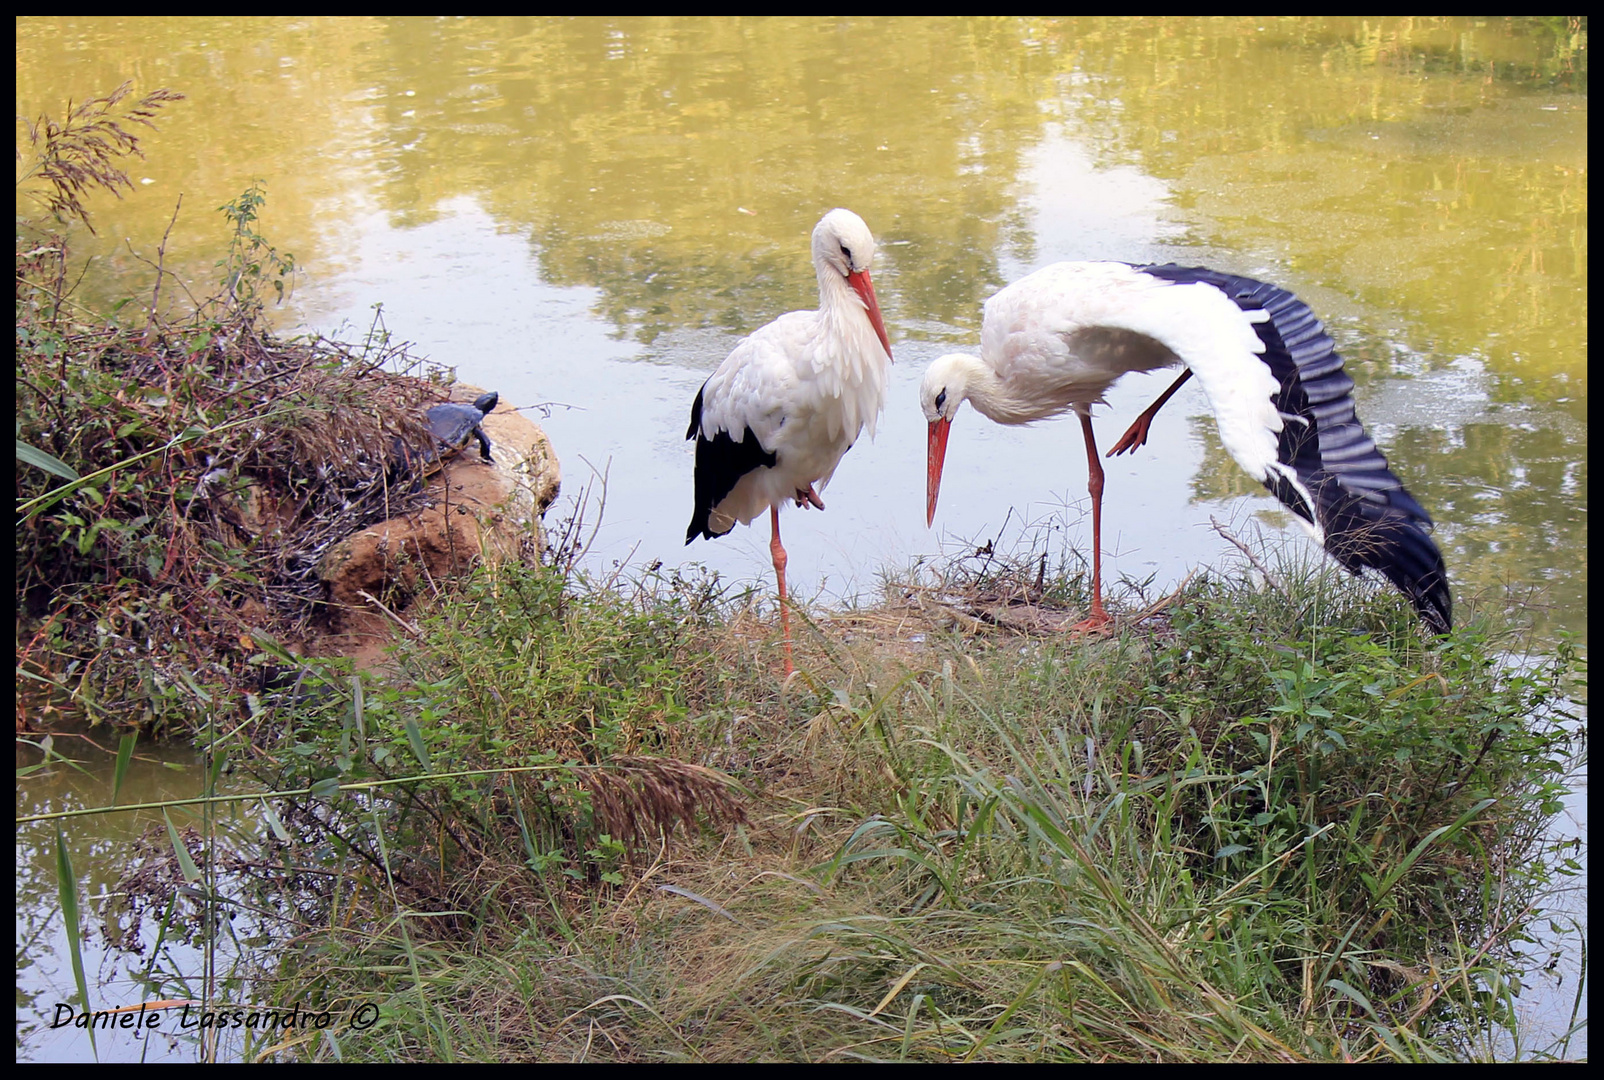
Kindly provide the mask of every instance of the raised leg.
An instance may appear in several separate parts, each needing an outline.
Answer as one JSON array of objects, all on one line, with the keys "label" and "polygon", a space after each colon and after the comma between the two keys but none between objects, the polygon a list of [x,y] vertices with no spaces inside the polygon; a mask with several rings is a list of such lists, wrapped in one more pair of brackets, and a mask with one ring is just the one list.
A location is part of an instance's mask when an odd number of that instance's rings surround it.
[{"label": "raised leg", "polygon": [[809,506],[822,510],[825,508],[820,498],[814,490],[810,483],[805,489],[797,489],[795,495],[796,505],[800,508],[805,508]]},{"label": "raised leg", "polygon": [[777,577],[784,647],[785,665],[785,676],[789,677],[794,670],[792,658],[792,649],[789,619],[789,607],[785,573],[785,569],[788,560],[780,538],[778,504],[771,505],[772,538],[771,543],[771,553]]},{"label": "raised leg", "polygon": [[1150,424],[1158,411],[1192,375],[1191,369],[1187,368],[1163,394],[1141,413],[1117,443],[1108,451],[1107,456],[1112,457],[1135,449],[1145,444],[1148,437]]},{"label": "raised leg", "polygon": [[1101,540],[1100,536],[1102,499],[1104,483],[1104,471],[1099,460],[1090,416],[1082,412],[1080,419],[1087,450],[1089,476],[1088,489],[1092,502],[1093,551],[1092,558],[1092,600],[1089,614],[1086,619],[1068,628],[1068,632],[1077,634],[1104,631],[1113,622],[1103,607],[1101,599]]}]

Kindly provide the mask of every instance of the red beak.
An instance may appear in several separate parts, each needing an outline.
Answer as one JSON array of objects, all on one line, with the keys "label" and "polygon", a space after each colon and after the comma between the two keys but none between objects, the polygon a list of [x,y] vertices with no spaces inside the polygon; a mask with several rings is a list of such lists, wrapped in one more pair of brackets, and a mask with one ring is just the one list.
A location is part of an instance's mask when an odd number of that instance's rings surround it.
[{"label": "red beak", "polygon": [[937,503],[944,460],[951,425],[951,421],[945,418],[939,418],[929,423],[927,470],[927,528],[932,524]]},{"label": "red beak", "polygon": [[889,358],[892,356],[888,338],[869,272],[865,270],[851,273],[847,277],[848,282],[864,304],[869,318]]}]

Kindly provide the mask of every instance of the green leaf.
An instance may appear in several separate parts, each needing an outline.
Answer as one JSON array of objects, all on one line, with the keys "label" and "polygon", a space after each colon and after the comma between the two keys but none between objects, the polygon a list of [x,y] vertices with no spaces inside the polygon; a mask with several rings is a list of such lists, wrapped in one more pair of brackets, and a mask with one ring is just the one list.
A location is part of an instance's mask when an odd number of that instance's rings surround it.
[{"label": "green leaf", "polygon": [[[85,1013],[92,1012],[93,1008],[87,984],[82,956],[77,883],[70,856],[59,821],[56,828],[57,877],[58,893],[68,938],[70,956],[76,984]],[[87,1028],[92,1050],[98,1061],[98,1049],[95,1044],[93,1025]]]},{"label": "green leaf", "polygon": [[163,813],[172,846],[186,882],[193,883],[202,879],[202,874],[190,855],[182,841],[168,811],[164,809]]},{"label": "green leaf", "polygon": [[259,800],[261,813],[267,822],[274,835],[280,842],[287,843],[291,841],[291,836],[279,818],[265,798]]},{"label": "green leaf", "polygon": [[1349,984],[1339,979],[1332,979],[1325,983],[1327,987],[1357,1003],[1372,1019],[1378,1019],[1375,1009],[1366,995],[1359,991]]},{"label": "green leaf", "polygon": [[1390,872],[1380,884],[1378,896],[1385,895],[1435,841],[1444,836],[1451,836],[1459,831],[1478,816],[1485,809],[1498,801],[1492,798],[1487,798],[1477,802],[1452,824],[1435,829],[1420,841],[1410,852],[1403,861]]},{"label": "green leaf", "polygon": [[52,455],[18,439],[16,439],[16,460],[21,463],[31,465],[70,481],[79,479],[79,474],[69,466]]},{"label": "green leaf", "polygon": [[113,787],[110,804],[115,805],[121,787],[124,781],[130,765],[137,739],[137,730],[120,738],[118,753],[114,768]]},{"label": "green leaf", "polygon": [[432,771],[428,750],[420,729],[416,721],[409,717],[403,722],[410,746],[415,756],[426,772]]}]

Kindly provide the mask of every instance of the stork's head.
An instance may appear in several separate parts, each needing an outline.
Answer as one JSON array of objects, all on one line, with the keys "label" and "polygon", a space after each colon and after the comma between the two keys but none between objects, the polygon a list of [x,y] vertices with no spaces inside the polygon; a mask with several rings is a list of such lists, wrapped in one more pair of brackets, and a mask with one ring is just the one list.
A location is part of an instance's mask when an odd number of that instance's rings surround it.
[{"label": "stork's head", "polygon": [[829,263],[843,278],[860,271],[866,273],[872,268],[876,245],[869,228],[859,215],[843,207],[828,212],[818,223],[812,234],[812,250],[815,261],[822,260]]},{"label": "stork's head", "polygon": [[970,373],[978,363],[974,358],[963,354],[947,354],[932,362],[925,372],[920,389],[920,404],[928,424],[927,486],[927,526],[932,522],[938,498],[942,471],[951,422],[959,408],[969,395]]},{"label": "stork's head", "polygon": [[923,377],[920,390],[920,403],[927,422],[934,424],[940,419],[950,423],[962,403],[969,397],[970,383],[970,370],[976,363],[975,359],[965,354],[947,354],[938,358],[929,365]]},{"label": "stork's head", "polygon": [[888,358],[892,355],[889,341],[870,276],[875,250],[875,241],[867,225],[856,213],[843,208],[838,208],[826,213],[812,233],[812,253],[814,262],[821,275],[833,271],[843,277],[861,302]]}]

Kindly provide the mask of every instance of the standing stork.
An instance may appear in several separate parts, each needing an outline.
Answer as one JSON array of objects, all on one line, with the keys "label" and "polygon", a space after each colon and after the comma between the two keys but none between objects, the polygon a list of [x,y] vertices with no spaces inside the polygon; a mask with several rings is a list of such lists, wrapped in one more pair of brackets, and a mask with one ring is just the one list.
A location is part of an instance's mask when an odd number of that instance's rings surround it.
[{"label": "standing stork", "polygon": [[1431,631],[1444,634],[1451,628],[1451,601],[1443,558],[1428,533],[1431,518],[1402,485],[1355,415],[1351,380],[1332,341],[1313,312],[1292,293],[1267,283],[1201,268],[1069,261],[1047,266],[998,292],[985,303],[980,358],[954,353],[935,359],[923,377],[920,400],[928,425],[927,525],[933,521],[951,421],[964,400],[999,424],[1025,424],[1074,410],[1079,417],[1088,456],[1093,538],[1091,611],[1072,631],[1100,630],[1111,621],[1102,605],[1100,573],[1101,499],[1104,481],[1089,412],[1114,382],[1127,373],[1183,364],[1182,375],[1136,419],[1108,456],[1144,445],[1153,416],[1187,379],[1196,376],[1213,409],[1222,443],[1239,464],[1304,521],[1330,554],[1355,575],[1365,567],[1376,568],[1408,596]]},{"label": "standing stork", "polygon": [[870,275],[876,243],[864,221],[852,211],[837,208],[824,215],[812,233],[812,257],[819,285],[819,309],[784,314],[742,340],[701,387],[692,405],[687,439],[695,439],[694,510],[685,539],[715,538],[769,510],[772,524],[771,553],[778,583],[787,676],[793,671],[785,568],[788,559],[780,538],[779,507],[792,498],[798,507],[825,508],[818,494],[866,425],[872,438],[888,380],[890,347]]}]

